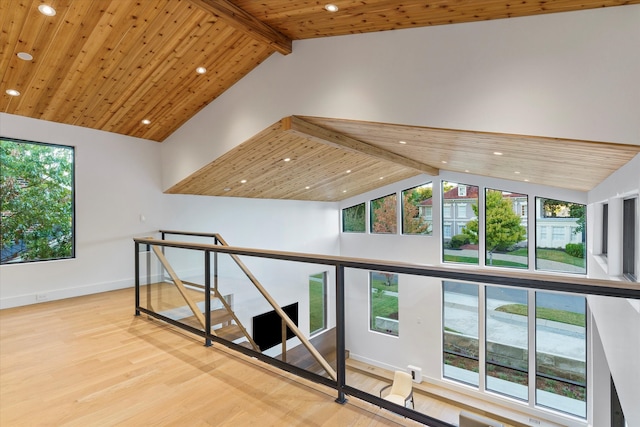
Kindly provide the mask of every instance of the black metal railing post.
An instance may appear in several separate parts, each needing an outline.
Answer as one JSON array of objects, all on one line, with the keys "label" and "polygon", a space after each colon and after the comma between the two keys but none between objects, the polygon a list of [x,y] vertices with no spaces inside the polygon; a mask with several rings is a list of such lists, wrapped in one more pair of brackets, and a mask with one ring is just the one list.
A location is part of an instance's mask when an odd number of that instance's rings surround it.
[{"label": "black metal railing post", "polygon": [[211,267],[210,256],[211,252],[207,250],[204,251],[205,259],[205,322],[205,346],[208,347],[212,345],[212,341],[209,337],[211,332],[211,314],[210,316],[211,308]]},{"label": "black metal railing post", "polygon": [[345,297],[344,274],[344,266],[340,264],[336,264],[336,364],[337,386],[338,395],[336,402],[343,404],[347,402],[345,395],[344,388],[346,384],[346,368],[345,319]]},{"label": "black metal railing post", "polygon": [[134,261],[135,265],[135,316],[139,316],[140,314],[139,308],[140,304],[140,277],[139,252],[140,244],[136,242],[134,243],[135,259]]}]

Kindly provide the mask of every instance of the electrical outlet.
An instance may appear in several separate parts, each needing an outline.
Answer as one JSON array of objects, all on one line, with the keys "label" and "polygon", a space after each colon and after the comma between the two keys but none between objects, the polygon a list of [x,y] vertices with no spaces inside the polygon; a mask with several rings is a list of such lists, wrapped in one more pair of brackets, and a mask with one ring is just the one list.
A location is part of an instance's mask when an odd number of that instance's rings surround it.
[{"label": "electrical outlet", "polygon": [[36,301],[38,302],[47,301],[48,299],[48,295],[44,293],[39,293],[41,294],[36,294]]}]

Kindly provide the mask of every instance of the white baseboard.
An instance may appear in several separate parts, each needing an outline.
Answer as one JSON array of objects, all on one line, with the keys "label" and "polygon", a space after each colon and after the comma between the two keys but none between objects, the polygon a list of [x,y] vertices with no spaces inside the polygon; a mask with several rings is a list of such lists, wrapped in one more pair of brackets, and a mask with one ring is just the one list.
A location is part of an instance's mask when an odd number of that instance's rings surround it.
[{"label": "white baseboard", "polygon": [[134,286],[134,279],[126,279],[119,281],[87,285],[83,286],[60,289],[50,289],[34,293],[8,297],[0,298],[0,309],[12,308],[63,299],[87,295],[132,287]]}]

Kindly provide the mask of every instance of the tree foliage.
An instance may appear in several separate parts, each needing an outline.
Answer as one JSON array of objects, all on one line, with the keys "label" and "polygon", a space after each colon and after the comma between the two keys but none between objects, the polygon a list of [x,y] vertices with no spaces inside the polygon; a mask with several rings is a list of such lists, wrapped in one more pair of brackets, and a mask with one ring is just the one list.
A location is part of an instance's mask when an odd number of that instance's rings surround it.
[{"label": "tree foliage", "polygon": [[403,203],[403,233],[408,234],[426,234],[429,228],[429,224],[424,217],[420,216],[419,210],[415,202],[411,199],[410,195],[405,195]]},{"label": "tree foliage", "polygon": [[0,140],[0,210],[2,214],[1,241],[4,250],[20,244],[24,249],[18,254],[21,260],[41,260],[71,257],[73,252],[73,149],[57,146],[4,140]]},{"label": "tree foliage", "polygon": [[[490,190],[486,192],[485,203],[486,208],[485,229],[485,243],[487,252],[491,255],[495,250],[505,250],[526,238],[526,228],[520,224],[521,219],[513,210],[512,203],[509,199],[503,198],[502,192],[494,190]],[[471,242],[475,244],[479,243],[478,228],[478,207],[476,203],[472,207],[476,217],[472,220],[463,228],[462,233],[468,236]]]},{"label": "tree foliage", "polygon": [[357,205],[347,208],[343,210],[343,231],[348,232],[366,232],[365,209],[365,205],[366,204],[362,203]]},{"label": "tree foliage", "polygon": [[396,233],[397,229],[397,218],[396,199],[396,195],[393,194],[388,196],[372,201],[372,230],[376,233]]}]

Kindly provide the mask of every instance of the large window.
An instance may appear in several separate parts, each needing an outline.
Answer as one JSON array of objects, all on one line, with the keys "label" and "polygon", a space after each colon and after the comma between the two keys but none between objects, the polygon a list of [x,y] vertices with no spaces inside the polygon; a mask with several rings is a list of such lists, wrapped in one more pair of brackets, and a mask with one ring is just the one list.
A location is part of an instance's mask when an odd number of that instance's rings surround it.
[{"label": "large window", "polygon": [[310,275],[309,278],[309,305],[310,327],[310,334],[312,335],[326,329],[327,325],[327,295],[326,272]]},{"label": "large window", "polygon": [[395,234],[397,231],[397,197],[395,193],[371,201],[371,233],[390,234]]},{"label": "large window", "polygon": [[[537,197],[536,202],[536,269],[561,272],[586,274],[586,251],[585,247],[586,235],[586,214],[585,205],[563,201]],[[551,230],[547,232],[542,230]]]},{"label": "large window", "polygon": [[486,388],[493,391],[523,400],[528,400],[528,299],[526,290],[497,287],[486,287]]},{"label": "large window", "polygon": [[586,417],[587,348],[586,335],[586,298],[579,296],[541,292],[536,293],[536,404],[555,409],[582,417]]},{"label": "large window", "polygon": [[399,336],[398,282],[398,274],[379,272],[370,272],[370,330],[380,332],[395,336]]},{"label": "large window", "polygon": [[443,376],[452,379],[476,386],[479,386],[479,357],[478,334],[479,329],[478,314],[478,285],[444,281],[443,289]]},{"label": "large window", "polygon": [[1,264],[10,263],[62,259],[74,257],[74,149],[70,147],[0,138],[0,166]]},{"label": "large window", "polygon": [[365,202],[357,205],[343,209],[342,212],[342,228],[343,232],[358,232],[363,233],[366,231],[366,227],[365,220],[366,222]]},{"label": "large window", "polygon": [[432,235],[432,183],[428,183],[402,191],[402,234]]},{"label": "large window", "polygon": [[623,200],[623,249],[622,253],[623,263],[623,275],[632,281],[636,281],[636,248],[637,244],[636,223],[636,209],[637,198]]},{"label": "large window", "polygon": [[[454,262],[472,264],[478,264],[478,246],[477,241],[478,227],[478,187],[462,184],[443,181],[442,186],[443,224],[443,261],[448,262]],[[475,233],[476,241],[472,237]]]},{"label": "large window", "polygon": [[[527,268],[528,264],[527,223],[526,217],[522,217],[522,210],[519,206],[527,206],[527,195],[487,189],[485,193],[485,231],[486,265],[506,267]],[[474,227],[468,226],[472,241],[477,242],[477,218],[470,223]]]},{"label": "large window", "polygon": [[[489,391],[527,402],[531,406],[542,406],[586,418],[587,362],[586,300],[584,296],[494,286],[489,286],[443,281],[443,377],[475,386],[482,391]],[[478,321],[482,318],[486,319],[483,330]],[[535,378],[528,370],[535,365]],[[486,378],[483,386],[477,378]],[[484,289],[485,299],[479,298]]]}]

